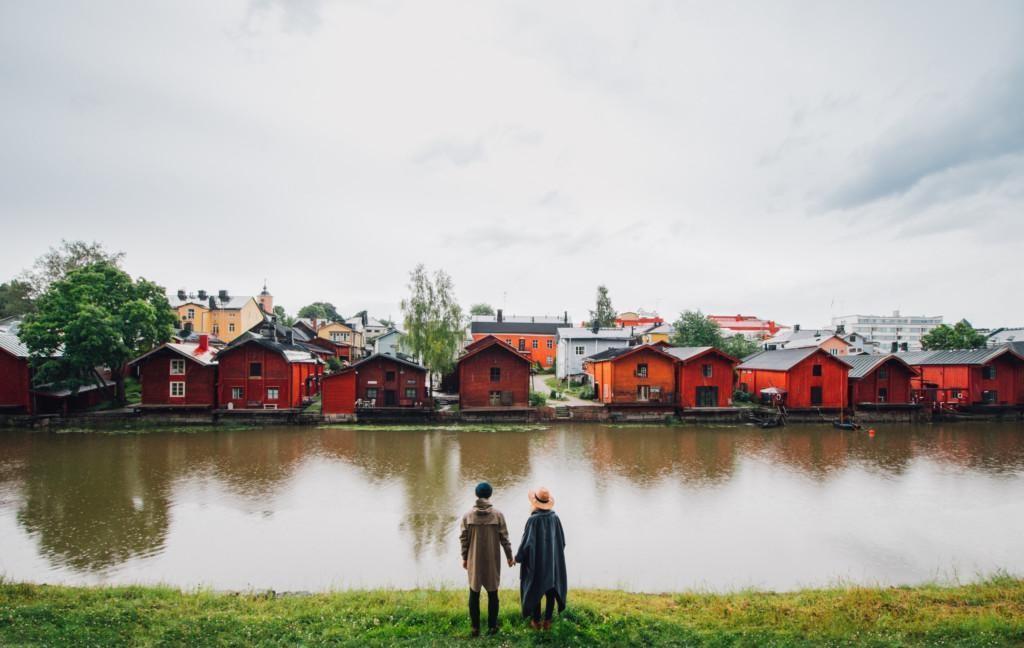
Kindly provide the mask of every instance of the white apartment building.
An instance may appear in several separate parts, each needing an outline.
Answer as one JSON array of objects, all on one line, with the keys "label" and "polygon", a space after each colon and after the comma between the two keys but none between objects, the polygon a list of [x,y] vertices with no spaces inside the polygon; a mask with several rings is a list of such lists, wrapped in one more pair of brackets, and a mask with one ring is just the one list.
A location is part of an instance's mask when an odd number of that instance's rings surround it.
[{"label": "white apartment building", "polygon": [[902,315],[897,309],[891,316],[854,314],[831,318],[833,327],[842,326],[845,333],[857,333],[869,341],[877,344],[880,352],[885,353],[890,352],[894,343],[902,350],[904,343],[909,351],[921,351],[921,337],[944,322],[942,316],[918,316]]}]

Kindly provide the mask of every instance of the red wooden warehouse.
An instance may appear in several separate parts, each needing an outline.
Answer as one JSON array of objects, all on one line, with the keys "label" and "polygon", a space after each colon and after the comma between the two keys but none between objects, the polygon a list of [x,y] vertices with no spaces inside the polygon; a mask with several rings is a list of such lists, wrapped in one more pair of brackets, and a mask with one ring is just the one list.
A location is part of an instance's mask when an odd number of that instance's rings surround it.
[{"label": "red wooden warehouse", "polygon": [[2,320],[0,324],[0,412],[32,414],[34,409],[31,391],[32,374],[29,363],[29,350],[17,336],[18,322],[14,320]]},{"label": "red wooden warehouse", "polygon": [[947,404],[954,406],[993,405],[1015,405],[1024,404],[1024,358],[1011,344],[998,347],[958,351],[924,351],[899,354],[900,358],[921,372],[913,380],[915,395],[925,402]]},{"label": "red wooden warehouse", "polygon": [[797,409],[813,408],[835,410],[847,407],[849,365],[837,357],[817,347],[804,348],[763,351],[749,358],[737,367],[739,374],[739,389],[753,393],[764,402],[771,401],[773,396],[778,395],[779,400],[788,408]]},{"label": "red wooden warehouse", "polygon": [[844,356],[842,360],[851,366],[848,378],[850,395],[849,404],[855,407],[859,404],[912,404],[911,381],[919,372],[893,353],[886,355],[862,355]]},{"label": "red wooden warehouse", "polygon": [[456,372],[458,377],[459,403],[461,410],[493,408],[528,408],[531,376],[531,361],[529,356],[519,352],[510,345],[493,336],[486,336],[469,344],[458,361]]},{"label": "red wooden warehouse", "polygon": [[642,345],[632,347],[609,349],[586,358],[585,370],[593,377],[596,400],[607,405],[616,406],[674,408],[676,403],[676,358],[659,345]]},{"label": "red wooden warehouse", "polygon": [[327,414],[354,413],[359,409],[382,409],[386,408],[415,409],[432,409],[426,369],[417,363],[391,355],[376,354],[338,372],[324,377],[321,383],[322,413]]},{"label": "red wooden warehouse", "polygon": [[318,393],[323,364],[316,356],[295,343],[291,337],[279,335],[280,328],[272,326],[261,329],[259,333],[247,332],[230,343],[217,356],[219,377],[218,402],[222,408],[241,409],[277,409],[300,408]]},{"label": "red wooden warehouse", "polygon": [[676,379],[677,405],[683,408],[712,407],[731,407],[734,382],[734,370],[739,361],[712,346],[704,347],[670,347],[663,349],[677,359]]},{"label": "red wooden warehouse", "polygon": [[209,345],[209,336],[200,334],[198,343],[166,343],[141,356],[131,363],[138,368],[141,385],[141,402],[143,407],[214,408],[217,404],[217,369],[216,350]]}]

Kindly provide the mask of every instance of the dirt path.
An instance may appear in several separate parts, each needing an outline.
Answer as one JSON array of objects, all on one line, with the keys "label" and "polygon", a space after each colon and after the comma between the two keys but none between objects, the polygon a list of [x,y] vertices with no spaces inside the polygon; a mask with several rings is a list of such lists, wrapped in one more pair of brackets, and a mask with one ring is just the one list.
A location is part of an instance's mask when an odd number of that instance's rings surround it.
[{"label": "dirt path", "polygon": [[[548,405],[553,407],[558,406],[578,407],[595,405],[594,401],[588,401],[580,399],[570,394],[566,393],[564,395],[567,400],[562,401],[558,400],[549,400]],[[544,381],[552,375],[546,374],[537,374],[532,377],[533,383],[533,391],[549,396],[551,389]]]}]

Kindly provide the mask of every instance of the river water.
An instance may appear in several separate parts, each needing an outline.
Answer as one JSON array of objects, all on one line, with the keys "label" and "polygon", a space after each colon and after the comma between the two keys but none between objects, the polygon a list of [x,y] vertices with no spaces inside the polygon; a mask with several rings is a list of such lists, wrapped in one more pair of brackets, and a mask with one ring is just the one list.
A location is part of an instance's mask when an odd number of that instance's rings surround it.
[{"label": "river water", "polygon": [[[933,580],[972,580],[999,570],[1024,574],[1024,425],[878,426],[876,434],[797,426],[780,430],[564,425],[524,431],[275,428],[194,433],[102,434],[0,432],[0,574],[8,579],[52,583],[158,583],[231,589],[320,590],[334,588],[463,586],[458,544],[458,519],[474,503],[473,486],[483,479],[495,485],[494,504],[506,514],[514,546],[528,514],[527,489],[540,483],[551,488],[566,531],[570,585],[650,591],[755,587],[782,590],[841,583],[910,584]],[[515,573],[504,570],[503,586],[516,587]]]}]

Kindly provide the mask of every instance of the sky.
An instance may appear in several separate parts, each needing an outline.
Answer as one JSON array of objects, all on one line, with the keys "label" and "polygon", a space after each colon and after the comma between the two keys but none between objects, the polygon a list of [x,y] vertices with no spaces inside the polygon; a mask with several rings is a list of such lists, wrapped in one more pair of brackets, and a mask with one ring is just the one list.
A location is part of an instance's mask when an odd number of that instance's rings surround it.
[{"label": "sky", "polygon": [[833,314],[891,312],[966,317],[978,326],[1024,326],[1024,2],[550,2],[295,0],[136,2],[0,2],[0,282],[13,277],[62,238],[94,240],[127,253],[124,269],[167,287],[256,294],[264,283],[290,313],[312,300],[332,301],[344,315],[362,310],[398,320],[409,272],[418,262],[450,273],[462,305],[484,301],[511,314],[570,314],[577,322],[588,316],[598,284],[606,284],[617,310],[654,309],[670,320],[685,308],[718,314],[752,314],[806,327],[825,325]]}]

